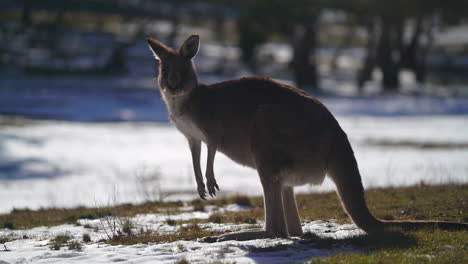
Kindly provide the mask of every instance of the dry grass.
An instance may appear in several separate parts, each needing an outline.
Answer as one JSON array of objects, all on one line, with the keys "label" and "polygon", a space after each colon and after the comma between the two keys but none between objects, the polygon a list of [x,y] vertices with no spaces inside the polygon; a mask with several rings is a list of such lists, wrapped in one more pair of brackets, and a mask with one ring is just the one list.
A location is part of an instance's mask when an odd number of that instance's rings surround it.
[{"label": "dry grass", "polygon": [[61,235],[56,235],[51,241],[49,247],[53,250],[60,250],[61,247],[65,246],[70,239],[70,236],[69,236],[65,234],[59,234]]},{"label": "dry grass", "polygon": [[17,229],[28,229],[39,226],[54,226],[64,224],[75,224],[78,219],[95,219],[113,215],[122,217],[131,216],[144,213],[160,213],[167,208],[173,208],[182,206],[182,202],[168,202],[166,203],[152,202],[136,205],[126,204],[122,205],[91,208],[80,207],[71,209],[54,208],[35,210],[35,211],[27,209],[14,209],[11,213],[0,215],[0,228]]},{"label": "dry grass", "polygon": [[141,244],[154,243],[171,242],[183,240],[193,240],[204,237],[209,236],[213,236],[221,234],[220,232],[215,232],[200,228],[197,224],[192,224],[181,227],[176,233],[163,234],[153,231],[146,231],[134,234],[117,236],[111,239],[102,241],[114,245],[124,245]]},{"label": "dry grass", "polygon": [[[396,188],[375,188],[365,191],[369,207],[374,214],[380,218],[401,220],[408,219],[428,219],[445,221],[468,222],[468,184],[432,186],[421,184],[416,186]],[[56,209],[44,209],[35,211],[29,210],[14,210],[8,214],[0,215],[0,227],[12,229],[27,229],[39,226],[53,226],[68,223],[75,224],[78,219],[88,219],[101,218],[107,216],[126,217],[144,213],[166,213],[169,209],[177,212],[176,208],[182,206],[182,202],[172,202],[162,203],[155,202],[136,205],[121,205],[112,207],[94,208]],[[343,222],[350,222],[343,210],[335,192],[322,193],[302,194],[297,196],[298,206],[303,220],[334,219]],[[248,203],[255,208],[249,211],[239,212],[228,212],[210,217],[210,222],[253,223],[263,219],[263,197],[248,197]],[[204,210],[204,206],[209,205],[223,206],[240,201],[245,204],[246,199],[237,196],[229,198],[205,201],[195,200],[190,203],[198,210]],[[192,220],[193,223],[207,222],[205,220]],[[180,224],[185,222],[171,223]]]}]

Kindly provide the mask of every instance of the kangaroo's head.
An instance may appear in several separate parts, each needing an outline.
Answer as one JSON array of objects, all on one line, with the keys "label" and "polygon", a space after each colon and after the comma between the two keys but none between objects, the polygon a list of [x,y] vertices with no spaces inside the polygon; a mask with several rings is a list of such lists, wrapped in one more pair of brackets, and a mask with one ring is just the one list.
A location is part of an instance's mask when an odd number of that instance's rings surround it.
[{"label": "kangaroo's head", "polygon": [[159,60],[159,68],[158,81],[160,89],[166,94],[173,96],[180,96],[188,93],[197,86],[197,77],[192,59],[194,58],[198,51],[199,47],[199,35],[192,35],[186,40],[178,50],[174,50],[171,48],[152,38],[148,38],[146,39],[150,47],[154,54],[155,58]]}]

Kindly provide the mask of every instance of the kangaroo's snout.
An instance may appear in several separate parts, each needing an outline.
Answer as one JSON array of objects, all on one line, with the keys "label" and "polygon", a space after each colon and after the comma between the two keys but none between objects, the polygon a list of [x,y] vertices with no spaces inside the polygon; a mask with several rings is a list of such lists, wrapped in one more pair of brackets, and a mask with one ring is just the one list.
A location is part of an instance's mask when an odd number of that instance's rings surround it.
[{"label": "kangaroo's snout", "polygon": [[181,77],[179,73],[176,72],[172,73],[164,80],[162,89],[172,95],[180,95],[185,93],[184,84]]},{"label": "kangaroo's snout", "polygon": [[169,74],[166,85],[168,90],[171,92],[175,91],[180,90],[181,84],[181,80],[180,75],[178,72],[174,72],[170,74]]}]

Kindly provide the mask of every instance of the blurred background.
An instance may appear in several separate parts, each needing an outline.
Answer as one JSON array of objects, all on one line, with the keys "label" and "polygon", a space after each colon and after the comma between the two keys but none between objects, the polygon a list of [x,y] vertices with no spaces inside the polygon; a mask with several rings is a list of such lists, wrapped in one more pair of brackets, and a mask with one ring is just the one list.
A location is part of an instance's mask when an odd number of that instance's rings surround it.
[{"label": "blurred background", "polygon": [[[42,0],[1,0],[0,9],[0,214],[15,208],[94,206],[109,202],[134,203],[150,200],[192,199],[197,197],[188,147],[183,136],[170,125],[155,81],[157,64],[143,39],[149,35],[176,49],[191,33],[201,35],[201,49],[195,60],[202,82],[209,83],[251,75],[269,76],[297,86],[316,96],[335,114],[352,141],[366,187],[456,183],[468,181],[468,2],[463,0],[432,1],[322,0],[283,1],[279,0],[154,0]],[[214,168],[223,196],[237,193],[262,194],[255,171],[240,167],[219,153]],[[322,187],[306,186],[298,189],[302,192],[331,190],[334,186],[327,179]]]}]

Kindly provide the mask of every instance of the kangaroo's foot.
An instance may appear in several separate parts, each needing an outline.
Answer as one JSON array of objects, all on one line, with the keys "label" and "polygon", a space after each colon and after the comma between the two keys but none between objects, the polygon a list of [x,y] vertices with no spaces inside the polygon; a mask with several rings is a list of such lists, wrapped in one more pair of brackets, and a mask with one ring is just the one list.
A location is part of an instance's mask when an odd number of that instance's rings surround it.
[{"label": "kangaroo's foot", "polygon": [[261,229],[252,229],[250,230],[242,231],[230,233],[218,236],[210,237],[206,237],[201,240],[204,242],[211,243],[215,242],[219,242],[231,240],[242,241],[258,239],[270,238],[283,237],[287,237],[287,236],[276,234],[269,233]]},{"label": "kangaroo's foot", "polygon": [[199,196],[202,200],[206,200],[206,194],[205,185],[202,183],[198,184],[197,185],[197,189]]},{"label": "kangaroo's foot", "polygon": [[214,177],[207,177],[207,187],[209,195],[212,197],[216,196],[216,190],[220,190]]},{"label": "kangaroo's foot", "polygon": [[302,236],[304,234],[302,229],[300,226],[299,228],[291,230],[288,229],[289,234],[291,237]]}]

